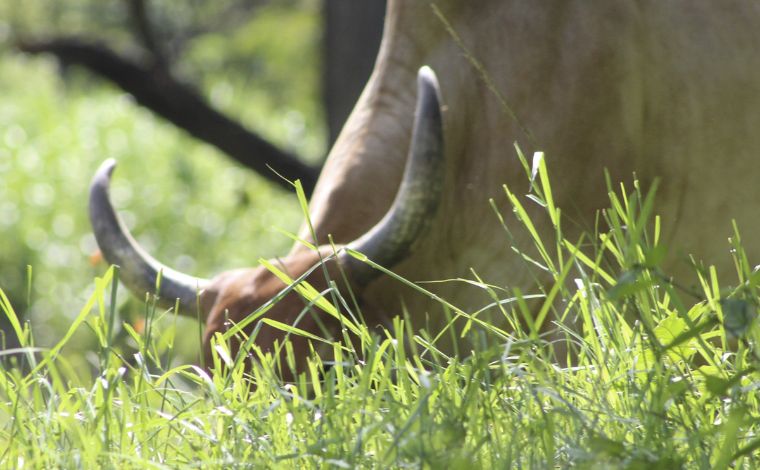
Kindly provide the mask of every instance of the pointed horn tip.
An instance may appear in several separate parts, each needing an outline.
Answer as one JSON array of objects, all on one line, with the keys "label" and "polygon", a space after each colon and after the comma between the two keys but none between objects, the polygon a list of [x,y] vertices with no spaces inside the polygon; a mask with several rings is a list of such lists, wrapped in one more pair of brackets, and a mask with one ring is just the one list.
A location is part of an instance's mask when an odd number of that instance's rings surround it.
[{"label": "pointed horn tip", "polygon": [[429,66],[425,65],[419,69],[418,74],[418,85],[420,89],[427,88],[431,88],[435,90],[436,95],[439,95],[439,86],[437,76],[433,69]]},{"label": "pointed horn tip", "polygon": [[114,170],[117,165],[117,161],[113,158],[109,158],[102,163],[98,168],[93,178],[92,182],[92,186],[99,185],[104,185],[108,187],[110,182],[111,176]]}]

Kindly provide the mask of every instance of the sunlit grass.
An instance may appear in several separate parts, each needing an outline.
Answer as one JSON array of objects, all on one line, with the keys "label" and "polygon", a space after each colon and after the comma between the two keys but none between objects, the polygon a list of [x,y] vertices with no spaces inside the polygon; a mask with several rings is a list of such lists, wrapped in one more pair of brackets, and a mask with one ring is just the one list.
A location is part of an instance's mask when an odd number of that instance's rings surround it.
[{"label": "sunlit grass", "polygon": [[[554,204],[544,159],[539,155],[525,167],[534,179],[529,197],[504,189],[521,224],[533,237],[535,248],[523,254],[553,276],[535,308],[525,305],[530,294],[489,289],[485,296],[498,306],[508,328],[482,323],[471,313],[448,304],[453,317],[466,319],[451,326],[477,347],[468,355],[448,356],[436,348],[437,331],[410,331],[404,318],[380,332],[357,321],[349,301],[340,300],[344,323],[355,339],[331,342],[334,360],[326,361],[312,354],[307,367],[292,383],[283,383],[276,373],[292,364],[292,351],[280,356],[259,350],[252,341],[243,352],[257,359],[248,371],[226,346],[229,336],[219,335],[212,375],[193,365],[175,365],[171,348],[178,331],[171,326],[172,314],[147,306],[147,323],[141,334],[125,325],[134,354],[112,345],[119,323],[113,271],[96,281],[86,305],[71,324],[97,339],[92,374],[71,367],[66,358],[68,334],[53,349],[34,349],[33,330],[20,323],[7,301],[0,304],[22,338],[23,350],[5,353],[20,365],[3,368],[0,385],[0,465],[7,467],[182,467],[227,468],[231,466],[276,467],[552,468],[574,465],[584,468],[753,468],[758,455],[758,375],[757,274],[744,256],[737,234],[732,240],[737,278],[719,281],[711,269],[698,273],[701,288],[694,292],[684,290],[662,270],[664,252],[658,242],[659,224],[655,192],[643,192],[637,184],[609,191],[610,208],[603,213],[608,229],[578,241],[562,237],[562,214]],[[541,238],[524,207],[539,203],[557,233],[549,239]],[[317,292],[298,281],[286,289],[299,291],[309,302],[327,302],[335,292]],[[278,325],[292,336],[300,334],[298,325]]]}]

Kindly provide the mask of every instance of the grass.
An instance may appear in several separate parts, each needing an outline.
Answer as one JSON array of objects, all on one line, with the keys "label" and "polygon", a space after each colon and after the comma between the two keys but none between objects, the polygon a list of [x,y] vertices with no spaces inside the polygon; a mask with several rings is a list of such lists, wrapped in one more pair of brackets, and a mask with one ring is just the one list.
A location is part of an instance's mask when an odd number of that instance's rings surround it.
[{"label": "grass", "polygon": [[[470,355],[448,356],[436,349],[436,331],[410,331],[403,317],[378,334],[359,321],[338,292],[316,292],[298,280],[290,287],[329,311],[331,298],[344,305],[343,321],[358,339],[329,342],[336,360],[328,363],[312,353],[307,370],[293,383],[282,383],[277,372],[293,363],[292,358],[262,352],[250,341],[246,352],[259,360],[248,373],[226,347],[229,336],[218,335],[212,375],[193,365],[175,364],[172,344],[183,331],[173,326],[172,315],[149,304],[143,333],[124,323],[134,355],[113,342],[119,326],[116,296],[118,285],[112,270],[96,280],[90,296],[61,341],[50,348],[36,348],[33,331],[18,318],[5,298],[0,306],[21,339],[22,349],[4,352],[8,365],[0,373],[0,467],[251,468],[546,468],[557,467],[649,469],[696,468],[753,468],[760,452],[758,386],[758,274],[744,257],[738,232],[732,240],[737,277],[731,288],[716,278],[714,269],[697,270],[699,290],[683,289],[662,270],[665,255],[660,240],[654,190],[645,194],[638,185],[609,192],[610,206],[602,215],[609,228],[579,241],[562,237],[562,215],[553,201],[545,160],[539,154],[531,164],[522,158],[533,187],[527,198],[504,188],[522,228],[533,237],[535,252],[521,254],[553,275],[536,309],[526,307],[527,293],[501,291],[482,284],[510,330],[479,322],[475,316],[446,303],[452,318],[465,318],[450,327],[475,347]],[[64,355],[74,331],[84,329],[97,340],[97,352],[91,360],[95,374],[72,367]],[[525,205],[540,204],[556,230],[551,240],[540,237]],[[300,334],[297,328],[281,325],[291,335]]]}]

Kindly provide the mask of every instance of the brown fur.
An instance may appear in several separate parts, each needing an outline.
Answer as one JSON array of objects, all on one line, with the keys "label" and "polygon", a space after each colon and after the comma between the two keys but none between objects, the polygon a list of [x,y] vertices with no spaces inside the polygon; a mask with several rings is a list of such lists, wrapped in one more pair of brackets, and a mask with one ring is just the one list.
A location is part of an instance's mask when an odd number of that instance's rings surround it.
[{"label": "brown fur", "polygon": [[[288,286],[262,266],[254,269],[243,269],[225,272],[213,279],[210,287],[203,292],[201,299],[202,309],[208,313],[203,339],[203,346],[207,366],[212,363],[211,340],[215,333],[227,331],[231,326],[239,323]],[[308,305],[305,299],[292,290],[279,300],[262,318],[269,318],[307,331],[325,338],[335,338],[341,327],[339,320],[313,306],[297,323],[297,317]],[[328,290],[328,279],[335,281],[336,285],[353,288],[344,284],[345,278],[335,258],[327,258],[333,249],[324,248],[318,253],[314,251],[305,251],[281,260],[272,261],[273,265],[295,280],[324,260],[327,260],[303,280],[320,292]],[[286,333],[269,325],[261,325],[255,344],[264,352],[274,352],[275,341],[282,343]],[[291,340],[296,361],[296,370],[302,370],[309,351],[309,340],[297,335],[291,335]],[[240,346],[239,337],[235,337],[231,342],[233,355],[237,353]],[[291,371],[286,368],[282,373],[289,378]],[[254,325],[245,329],[246,334],[250,334]]]}]

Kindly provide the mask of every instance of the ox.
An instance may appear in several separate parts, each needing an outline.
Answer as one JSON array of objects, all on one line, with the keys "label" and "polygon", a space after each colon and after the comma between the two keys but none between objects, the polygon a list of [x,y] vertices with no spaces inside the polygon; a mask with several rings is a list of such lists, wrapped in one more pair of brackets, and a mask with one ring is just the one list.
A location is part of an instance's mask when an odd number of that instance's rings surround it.
[{"label": "ox", "polygon": [[[669,224],[662,240],[675,248],[670,257],[678,262],[691,252],[711,260],[728,261],[726,240],[734,217],[745,233],[757,233],[760,223],[752,208],[760,199],[760,59],[760,7],[747,2],[695,0],[609,2],[605,0],[520,1],[516,0],[437,0],[435,14],[429,1],[390,0],[388,6],[383,41],[374,72],[328,158],[309,206],[313,232],[305,227],[299,236],[320,246],[316,251],[298,243],[279,263],[295,279],[333,252],[327,237],[366,253],[370,258],[412,281],[466,277],[471,266],[490,283],[526,289],[535,280],[508,245],[528,243],[516,231],[514,240],[507,239],[487,200],[493,198],[506,210],[501,184],[521,187],[525,174],[511,147],[516,140],[529,150],[545,149],[556,177],[555,200],[571,222],[565,233],[589,228],[606,192],[602,169],[608,168],[614,181],[629,177],[635,171],[644,185],[661,176],[658,208]],[[164,273],[159,295],[170,306],[176,298],[184,311],[195,312],[197,288],[202,290],[199,303],[206,320],[205,349],[213,333],[224,329],[226,319],[237,323],[285,287],[276,277],[262,267],[226,272],[209,281],[193,278],[164,267],[141,250],[120,223],[108,200],[108,183],[113,164],[108,162],[95,177],[91,195],[91,217],[98,242],[108,262],[121,265],[123,282],[139,293],[152,290],[159,269]],[[330,278],[345,279],[359,299],[368,324],[382,323],[400,310],[401,301],[411,313],[440,313],[434,301],[342,254],[325,263]],[[431,284],[432,291],[465,309],[483,306],[482,291],[463,283]],[[292,293],[267,312],[268,317],[291,323],[305,304]],[[338,325],[305,317],[299,327],[314,332],[336,333]],[[266,350],[283,334],[271,328],[260,332],[257,341]],[[419,68],[427,63],[438,75],[440,90],[430,69],[420,71],[417,110],[413,82]],[[320,289],[326,288],[323,270],[316,270],[306,279]],[[549,234],[550,221],[537,215],[537,231]],[[304,355],[307,340],[295,337],[297,355]],[[751,257],[758,255],[758,245],[747,248]]]}]

